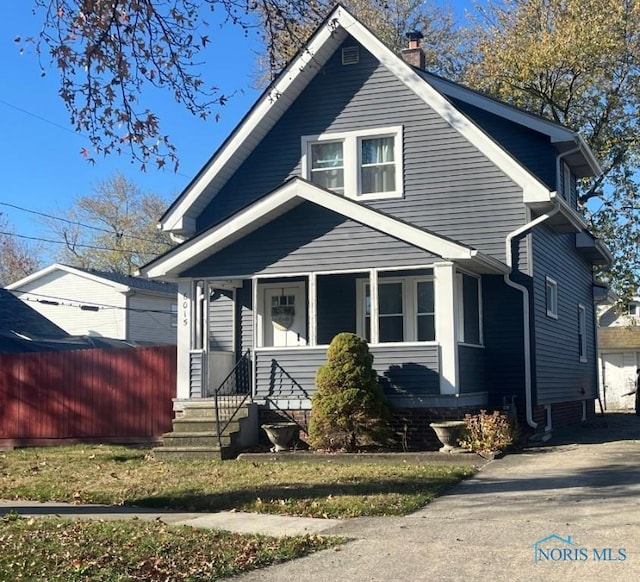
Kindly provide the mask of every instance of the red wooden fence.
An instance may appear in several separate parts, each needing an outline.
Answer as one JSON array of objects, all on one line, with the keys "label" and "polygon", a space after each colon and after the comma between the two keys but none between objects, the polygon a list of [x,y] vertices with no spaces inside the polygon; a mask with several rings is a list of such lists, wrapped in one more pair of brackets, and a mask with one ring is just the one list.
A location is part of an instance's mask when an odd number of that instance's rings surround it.
[{"label": "red wooden fence", "polygon": [[0,447],[34,444],[54,444],[63,439],[75,441],[129,442],[143,440],[155,440],[163,433],[171,430],[172,400],[176,391],[176,346],[161,346],[129,349],[101,349],[0,355]]}]

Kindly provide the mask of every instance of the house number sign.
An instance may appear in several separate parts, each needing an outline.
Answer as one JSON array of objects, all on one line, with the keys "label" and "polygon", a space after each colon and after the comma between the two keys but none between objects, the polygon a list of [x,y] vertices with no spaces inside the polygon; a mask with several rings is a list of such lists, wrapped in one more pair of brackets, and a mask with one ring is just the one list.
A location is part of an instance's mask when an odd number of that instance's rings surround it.
[{"label": "house number sign", "polygon": [[181,310],[182,325],[187,327],[189,320],[189,299],[186,293],[182,293]]}]

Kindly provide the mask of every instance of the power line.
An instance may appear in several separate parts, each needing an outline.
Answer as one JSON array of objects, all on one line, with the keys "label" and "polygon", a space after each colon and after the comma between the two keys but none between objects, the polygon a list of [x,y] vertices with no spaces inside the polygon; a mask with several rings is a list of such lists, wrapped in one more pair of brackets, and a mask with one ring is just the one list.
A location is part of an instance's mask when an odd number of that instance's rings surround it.
[{"label": "power line", "polygon": [[[169,315],[176,315],[170,310],[137,308],[129,307],[117,306],[100,303],[81,301],[74,299],[53,296],[22,289],[7,290],[14,294],[27,294],[36,298],[32,298],[23,296],[19,297],[22,300],[37,302],[45,305],[78,307],[86,311],[111,310],[122,310],[143,313],[153,313]],[[39,297],[44,299],[37,299]]]},{"label": "power line", "polygon": [[[85,248],[94,250],[118,252],[124,253],[141,255],[156,256],[158,253],[116,248],[102,247],[91,245],[76,243],[73,247]],[[66,242],[38,237],[23,235],[4,231],[0,231],[0,235],[11,236],[24,239],[69,246]]]},{"label": "power line", "polygon": [[13,208],[25,212],[41,216],[47,218],[90,229],[116,236],[118,238],[128,238],[145,242],[156,243],[159,241],[154,241],[146,238],[138,237],[134,235],[114,233],[113,231],[106,229],[59,217],[38,211],[29,209],[10,203],[0,201],[0,205]]}]

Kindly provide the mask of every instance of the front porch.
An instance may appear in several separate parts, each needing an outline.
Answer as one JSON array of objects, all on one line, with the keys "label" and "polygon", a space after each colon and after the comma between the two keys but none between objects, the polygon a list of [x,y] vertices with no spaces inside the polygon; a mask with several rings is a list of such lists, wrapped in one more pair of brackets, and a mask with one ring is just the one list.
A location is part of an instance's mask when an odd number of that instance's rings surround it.
[{"label": "front porch", "polygon": [[357,333],[368,340],[378,375],[385,392],[397,408],[436,408],[486,404],[484,347],[482,337],[482,276],[462,270],[453,263],[441,261],[413,267],[368,269],[364,270],[257,275],[246,279],[195,279],[181,282],[181,327],[178,338],[181,346],[188,342],[190,349],[181,351],[178,399],[185,400],[211,397],[242,354],[248,353],[251,360],[251,399],[257,403],[289,410],[308,410],[314,390],[316,370],[325,362],[328,345],[335,334],[345,331]]}]

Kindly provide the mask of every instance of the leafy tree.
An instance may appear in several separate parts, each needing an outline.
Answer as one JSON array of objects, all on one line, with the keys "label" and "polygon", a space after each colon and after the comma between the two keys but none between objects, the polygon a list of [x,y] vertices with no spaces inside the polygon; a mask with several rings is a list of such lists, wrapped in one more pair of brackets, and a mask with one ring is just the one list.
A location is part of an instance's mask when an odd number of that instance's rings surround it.
[{"label": "leafy tree", "polygon": [[166,207],[165,201],[153,193],[146,193],[118,173],[110,178],[97,184],[90,195],[81,197],[75,201],[75,205],[64,214],[64,220],[48,220],[47,225],[66,243],[59,257],[62,262],[79,267],[118,272],[129,275],[134,273],[138,268],[171,247],[172,243],[168,234],[159,230],[156,226]]},{"label": "leafy tree", "polygon": [[40,266],[37,249],[33,248],[16,237],[12,227],[9,223],[7,216],[0,212],[0,287],[3,287],[25,277],[38,270]]},{"label": "leafy tree", "polygon": [[579,185],[581,202],[597,234],[609,245],[616,259],[612,269],[604,275],[624,297],[638,288],[640,259],[637,248],[640,237],[640,176],[637,171],[640,159],[640,2],[633,0],[502,0],[487,4],[470,38],[475,38],[474,61],[465,71],[464,79],[469,85],[579,131],[601,162],[604,174],[595,180],[583,180]]},{"label": "leafy tree", "polygon": [[344,332],[334,337],[327,351],[327,363],[319,368],[316,377],[317,391],[312,398],[312,410],[309,428],[309,442],[314,448],[355,451],[359,445],[384,441],[388,436],[388,426],[386,420],[389,414],[389,405],[377,380],[377,375],[372,366],[373,360],[365,340],[352,333]]}]

